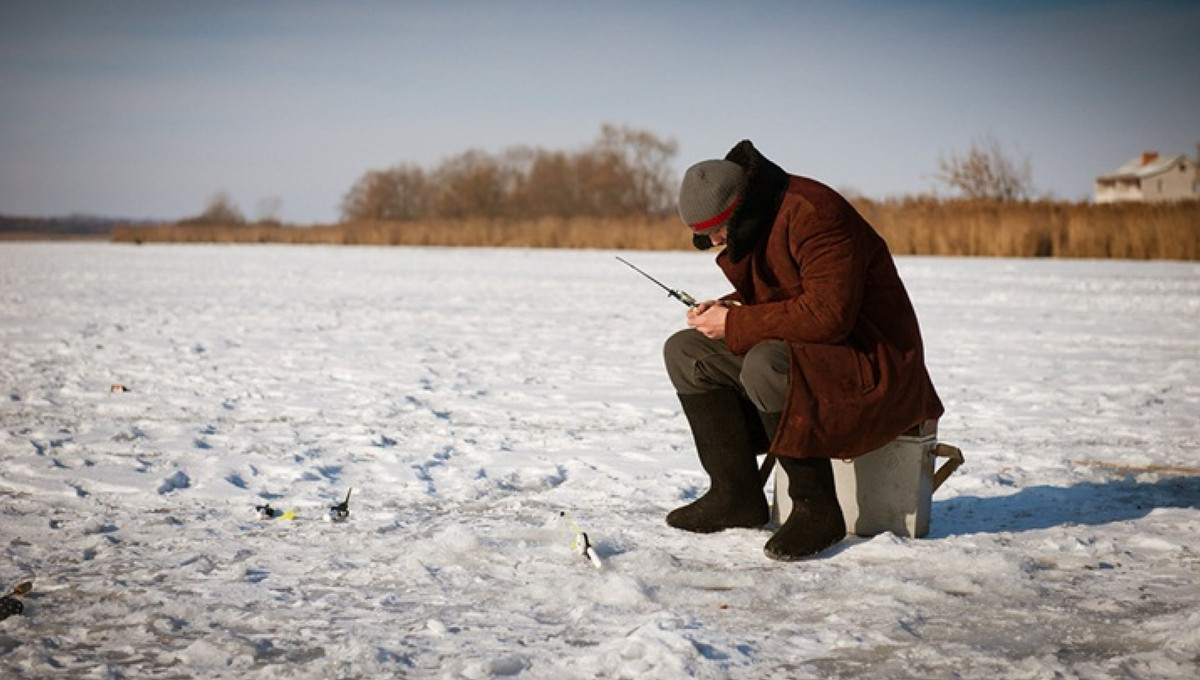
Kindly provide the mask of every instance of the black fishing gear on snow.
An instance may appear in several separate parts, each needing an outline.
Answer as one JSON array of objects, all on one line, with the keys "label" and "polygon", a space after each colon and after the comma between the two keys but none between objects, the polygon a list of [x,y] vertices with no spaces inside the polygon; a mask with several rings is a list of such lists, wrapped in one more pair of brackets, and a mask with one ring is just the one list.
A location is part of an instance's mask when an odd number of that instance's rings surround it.
[{"label": "black fishing gear on snow", "polygon": [[26,581],[17,585],[6,595],[0,598],[0,621],[12,616],[22,614],[24,610],[24,605],[19,598],[25,594],[32,590],[33,585],[31,581]]},{"label": "black fishing gear on snow", "polygon": [[352,489],[349,489],[344,501],[336,505],[331,506],[326,516],[329,521],[338,522],[346,520],[350,514],[349,503]]}]

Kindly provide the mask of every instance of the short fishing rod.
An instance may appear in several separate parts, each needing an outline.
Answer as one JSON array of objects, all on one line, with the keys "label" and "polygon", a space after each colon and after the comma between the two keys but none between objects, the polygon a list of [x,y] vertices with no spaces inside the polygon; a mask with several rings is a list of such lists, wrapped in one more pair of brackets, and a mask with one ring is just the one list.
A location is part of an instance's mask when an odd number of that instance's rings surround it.
[{"label": "short fishing rod", "polygon": [[633,269],[660,287],[667,291],[668,295],[679,300],[690,308],[696,307],[698,303],[691,295],[681,290],[671,289],[656,279],[621,257],[617,256],[616,259]]}]

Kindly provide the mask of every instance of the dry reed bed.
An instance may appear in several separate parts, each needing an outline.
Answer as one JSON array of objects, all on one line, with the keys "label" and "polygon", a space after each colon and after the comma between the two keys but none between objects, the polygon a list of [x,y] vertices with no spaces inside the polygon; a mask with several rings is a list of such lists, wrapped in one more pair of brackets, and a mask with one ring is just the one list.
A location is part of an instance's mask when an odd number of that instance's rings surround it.
[{"label": "dry reed bed", "polygon": [[856,206],[884,237],[894,252],[904,254],[987,256],[1046,256],[1095,258],[1200,260],[1200,201],[1159,204],[1121,204],[1099,205],[1044,201],[1013,203],[974,201],[936,201],[925,199],[907,199],[880,203],[861,201]]},{"label": "dry reed bed", "polygon": [[[1165,204],[1094,205],[1045,201],[1016,203],[941,201],[930,199],[906,199],[880,202],[857,199],[856,206],[899,254],[1016,257],[1046,256],[1088,258],[1200,260],[1200,201]],[[547,219],[528,221],[474,219],[451,221],[391,222],[360,222],[306,227],[193,225],[126,226],[114,228],[112,239],[119,242],[178,242],[257,243],[627,249],[636,250],[690,249],[690,238],[677,218],[655,219]]]}]

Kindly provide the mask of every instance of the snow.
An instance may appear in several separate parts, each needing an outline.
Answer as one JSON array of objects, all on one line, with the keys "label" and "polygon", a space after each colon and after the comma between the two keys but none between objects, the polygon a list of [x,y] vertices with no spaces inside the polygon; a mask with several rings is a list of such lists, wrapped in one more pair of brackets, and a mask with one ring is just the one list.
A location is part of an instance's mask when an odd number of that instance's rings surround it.
[{"label": "snow", "polygon": [[[669,529],[663,515],[705,489],[687,428],[661,367],[661,342],[683,323],[683,307],[613,258],[618,253],[663,281],[703,299],[727,292],[709,254],[593,251],[0,243],[0,582],[36,578],[23,615],[0,621],[0,677],[412,678],[1195,678],[1200,664],[1200,472],[1200,333],[1200,264],[1164,262],[900,258],[898,263],[922,321],[932,375],[947,406],[939,438],[962,448],[967,461],[934,496],[930,536],[850,538],[818,559],[782,565],[762,555],[768,530],[737,530],[701,537]],[[568,518],[588,533],[605,565],[600,570],[575,553]],[[353,489],[348,522],[321,521]],[[296,519],[259,520],[253,508],[266,502]]]}]

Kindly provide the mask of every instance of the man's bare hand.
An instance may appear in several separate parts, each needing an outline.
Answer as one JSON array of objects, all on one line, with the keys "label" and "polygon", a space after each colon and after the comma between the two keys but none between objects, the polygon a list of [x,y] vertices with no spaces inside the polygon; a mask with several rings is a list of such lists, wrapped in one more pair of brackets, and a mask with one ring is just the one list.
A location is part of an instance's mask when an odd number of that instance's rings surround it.
[{"label": "man's bare hand", "polygon": [[725,335],[725,322],[728,310],[724,303],[720,301],[709,300],[698,304],[688,312],[688,325],[696,329],[711,339],[723,339]]}]

